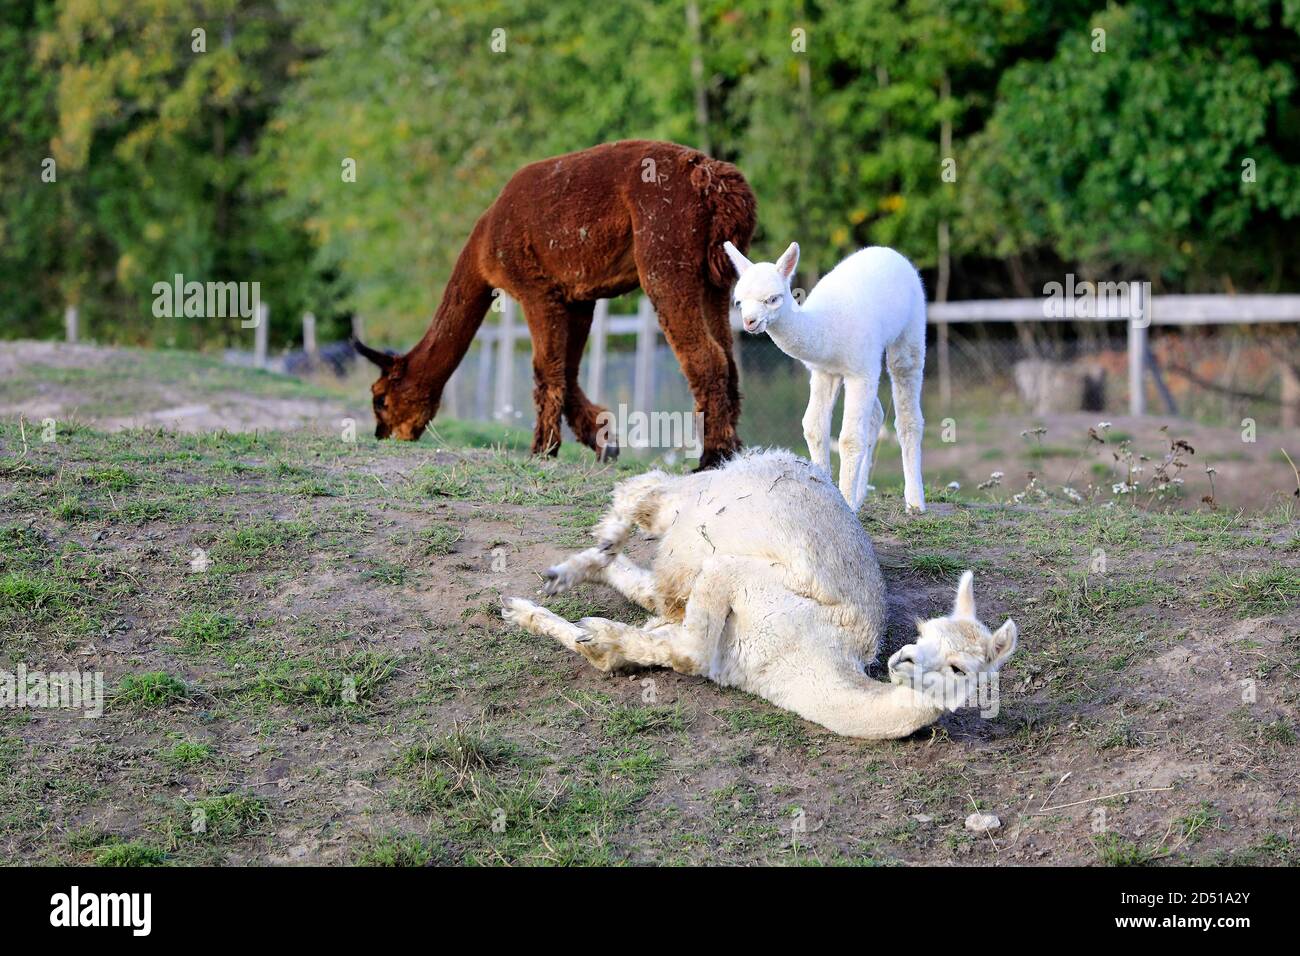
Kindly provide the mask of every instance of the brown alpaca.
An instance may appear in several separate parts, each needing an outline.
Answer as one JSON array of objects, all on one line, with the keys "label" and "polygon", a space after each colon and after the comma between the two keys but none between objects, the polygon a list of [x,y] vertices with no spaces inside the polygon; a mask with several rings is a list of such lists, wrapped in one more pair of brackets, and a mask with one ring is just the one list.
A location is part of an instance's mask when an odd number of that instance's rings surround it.
[{"label": "brown alpaca", "polygon": [[591,402],[578,385],[579,364],[592,321],[595,299],[616,297],[640,286],[655,305],[662,327],[690,386],[705,429],[700,468],[715,466],[741,446],[735,429],[741,403],[727,308],[734,271],[723,249],[724,240],[746,250],[755,226],[755,198],[738,168],[672,143],[633,140],[612,143],[530,164],[517,172],[475,226],[456,263],[437,312],[421,341],[408,354],[396,357],[355,342],[356,348],[384,372],[372,387],[377,437],[417,440],[437,412],[445,384],[466,353],[498,288],[515,297],[523,307],[533,343],[534,397],[537,417],[532,452],[555,455],[561,443],[560,416],[566,417],[576,436],[602,459],[618,455],[613,441],[604,446],[598,416],[605,410]]}]

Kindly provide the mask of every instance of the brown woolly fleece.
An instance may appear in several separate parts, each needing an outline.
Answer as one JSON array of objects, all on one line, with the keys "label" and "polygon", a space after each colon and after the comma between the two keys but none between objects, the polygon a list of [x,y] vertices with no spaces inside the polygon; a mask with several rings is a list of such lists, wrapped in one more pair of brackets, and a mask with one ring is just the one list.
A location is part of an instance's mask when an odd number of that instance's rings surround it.
[{"label": "brown woolly fleece", "polygon": [[640,286],[650,298],[705,421],[700,468],[714,467],[741,446],[736,429],[741,404],[727,308],[734,272],[721,246],[726,239],[745,251],[756,224],[754,195],[739,169],[693,149],[665,142],[631,140],[611,143],[533,163],[519,170],[476,224],[454,268],[441,303],[423,339],[405,356],[392,356],[355,342],[358,350],[384,371],[372,387],[378,438],[418,439],[438,408],[444,386],[467,351],[498,288],[521,302],[532,338],[537,421],[532,451],[555,455],[561,442],[560,419],[563,413],[578,438],[603,458],[617,455],[617,445],[601,445],[597,417],[604,409],[591,403],[578,385],[579,363],[591,325],[595,299],[616,297]]}]

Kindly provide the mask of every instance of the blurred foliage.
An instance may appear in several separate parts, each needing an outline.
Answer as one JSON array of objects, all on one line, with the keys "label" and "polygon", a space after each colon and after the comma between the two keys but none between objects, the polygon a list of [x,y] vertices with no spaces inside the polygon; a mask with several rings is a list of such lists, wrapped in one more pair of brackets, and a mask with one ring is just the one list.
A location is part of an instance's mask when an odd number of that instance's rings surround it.
[{"label": "blurred foliage", "polygon": [[[468,230],[516,168],[525,162],[619,138],[665,138],[697,146],[740,165],[759,196],[758,256],[775,256],[792,238],[801,241],[806,283],[861,244],[894,244],[929,271],[937,264],[939,222],[952,233],[952,296],[1028,293],[1066,269],[1094,278],[1147,278],[1163,291],[1294,290],[1299,269],[1285,244],[1300,207],[1300,0],[1130,0],[907,0],[588,3],[584,0],[58,0],[7,0],[0,28],[0,335],[56,334],[66,301],[79,303],[89,335],[102,339],[199,346],[247,339],[236,323],[153,317],[151,285],[182,272],[188,279],[260,281],[278,342],[293,338],[301,311],[317,313],[323,338],[342,334],[349,311],[362,312],[376,337],[404,345],[423,328]],[[956,181],[941,177],[946,124]],[[57,183],[39,178],[47,157],[57,162]],[[342,175],[346,159],[355,162],[355,182]]]}]

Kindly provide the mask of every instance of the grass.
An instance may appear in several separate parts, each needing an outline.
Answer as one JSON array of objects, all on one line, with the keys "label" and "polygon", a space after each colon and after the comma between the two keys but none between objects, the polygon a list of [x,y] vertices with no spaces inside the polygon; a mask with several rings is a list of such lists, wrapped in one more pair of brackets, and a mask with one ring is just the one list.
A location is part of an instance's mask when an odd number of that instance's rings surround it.
[{"label": "grass", "polygon": [[53,621],[70,611],[72,593],[63,581],[49,575],[19,571],[0,575],[0,615],[21,615],[36,622]]},{"label": "grass", "polygon": [[1240,616],[1255,616],[1280,613],[1300,603],[1300,570],[1283,566],[1259,570],[1246,570],[1218,576],[1212,580],[1204,595],[1203,602],[1205,606],[1231,610]]},{"label": "grass", "polygon": [[212,751],[210,745],[189,741],[179,741],[161,754],[164,763],[177,767],[185,767],[206,763],[212,757]]},{"label": "grass", "polygon": [[232,616],[219,612],[197,611],[189,612],[181,618],[174,635],[178,642],[190,649],[208,647],[226,642],[234,636],[239,624]]},{"label": "grass", "polygon": [[130,674],[123,677],[113,698],[114,703],[137,708],[159,708],[188,698],[189,689],[184,681],[166,672],[157,671],[137,674]]},{"label": "grass", "polygon": [[192,836],[200,839],[217,840],[226,840],[246,835],[258,828],[271,818],[264,801],[252,795],[241,793],[229,793],[197,800],[186,804],[184,827]]},{"label": "grass", "polygon": [[1140,867],[1150,865],[1157,858],[1157,851],[1143,847],[1112,832],[1093,837],[1093,846],[1099,861],[1102,865],[1112,867]]},{"label": "grass", "polygon": [[948,555],[935,553],[920,553],[908,556],[909,566],[914,570],[929,576],[946,580],[950,579],[954,580],[960,576],[961,572],[968,569],[968,562]]},{"label": "grass", "polygon": [[309,704],[319,708],[333,708],[359,706],[371,700],[379,688],[392,676],[399,659],[391,655],[378,652],[365,652],[337,660],[323,662],[307,659],[283,661],[259,672],[248,691],[254,696],[284,704],[300,706]]},{"label": "grass", "polygon": [[438,525],[421,532],[421,539],[426,554],[438,556],[445,556],[452,553],[455,546],[463,537],[461,530],[449,525]]},{"label": "grass", "polygon": [[158,848],[135,842],[112,843],[96,851],[93,858],[94,865],[102,867],[152,867],[164,865],[166,858],[165,852]]},{"label": "grass", "polygon": [[426,843],[417,837],[406,835],[395,835],[381,838],[359,855],[355,862],[357,866],[380,867],[420,867],[429,865],[433,858],[432,850]]},{"label": "grass", "polygon": [[715,716],[723,720],[730,729],[737,732],[752,733],[761,740],[785,747],[803,747],[809,743],[808,724],[795,714],[757,704],[750,707],[725,708],[715,712]]},{"label": "grass", "polygon": [[666,707],[660,706],[617,705],[603,712],[601,724],[603,732],[614,738],[627,738],[649,733],[680,732],[686,729],[686,718],[680,706]]},{"label": "grass", "polygon": [[398,756],[394,768],[403,782],[395,799],[410,812],[427,816],[435,832],[445,832],[460,848],[461,863],[512,862],[548,865],[617,863],[606,836],[642,796],[654,772],[641,765],[640,780],[619,782],[603,765],[594,776],[576,775],[552,779],[542,773],[534,759],[481,724],[459,727],[445,737],[408,748]]}]

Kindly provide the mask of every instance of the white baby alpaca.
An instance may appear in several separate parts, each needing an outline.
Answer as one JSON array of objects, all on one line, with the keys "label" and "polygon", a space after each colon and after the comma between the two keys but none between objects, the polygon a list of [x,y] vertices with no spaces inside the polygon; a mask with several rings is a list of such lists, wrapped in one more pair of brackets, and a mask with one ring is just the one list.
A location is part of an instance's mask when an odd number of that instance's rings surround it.
[{"label": "white baby alpaca", "polygon": [[[548,635],[604,671],[633,666],[662,666],[746,690],[843,735],[873,739],[902,738],[971,700],[980,673],[997,671],[1015,649],[1018,629],[1010,620],[993,634],[976,619],[971,572],[962,575],[952,615],[919,622],[917,639],[889,658],[890,684],[868,678],[863,668],[875,658],[886,619],[886,591],[869,536],[823,470],[786,451],[748,451],[716,470],[674,477],[657,471],[625,480],[615,487],[613,506],[595,529],[596,545],[547,570],[545,593],[556,594],[588,579],[602,580],[654,615],[640,626],[594,617],[571,622],[522,597],[503,599],[503,618],[535,633]],[[651,568],[640,567],[620,552],[637,527],[659,541]]]},{"label": "white baby alpaca", "polygon": [[907,510],[925,511],[921,458],[923,427],[921,396],[925,351],[926,304],[923,286],[915,267],[897,251],[883,247],[868,247],[844,259],[817,284],[801,305],[791,293],[790,280],[798,263],[799,246],[793,242],[776,263],[753,263],[729,242],[723,245],[739,276],[734,295],[746,330],[757,335],[765,331],[785,353],[803,362],[811,372],[810,400],[802,422],[811,460],[829,473],[832,414],[842,383],[846,394],[839,447],[841,462],[838,488],[856,513],[865,497],[875,444],[885,415],[877,396],[883,355],[889,371],[895,409],[895,426],[902,453]]}]

